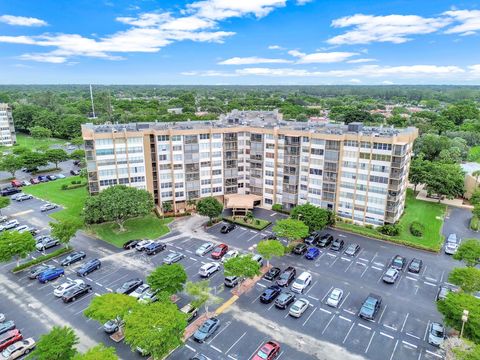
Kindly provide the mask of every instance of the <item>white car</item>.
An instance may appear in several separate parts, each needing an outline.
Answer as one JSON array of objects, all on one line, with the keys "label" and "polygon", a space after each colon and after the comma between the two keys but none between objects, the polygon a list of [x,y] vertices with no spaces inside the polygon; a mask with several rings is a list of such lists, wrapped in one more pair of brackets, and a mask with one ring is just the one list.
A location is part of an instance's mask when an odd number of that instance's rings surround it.
[{"label": "white car", "polygon": [[454,242],[447,242],[447,243],[444,250],[445,252],[445,254],[452,255],[456,253],[458,249],[459,245],[458,243]]},{"label": "white car", "polygon": [[291,288],[293,292],[300,293],[302,293],[311,282],[312,280],[312,275],[308,272],[302,272],[295,280],[293,283]]},{"label": "white car", "polygon": [[139,242],[135,247],[137,251],[144,251],[146,247],[154,242],[153,240],[143,240]]},{"label": "white car", "polygon": [[4,322],[6,318],[5,315],[6,314],[0,313],[0,323]]},{"label": "white car", "polygon": [[337,308],[339,304],[343,297],[343,290],[342,290],[338,288],[334,288],[330,293],[329,297],[327,299],[327,305]]},{"label": "white car", "polygon": [[208,263],[203,265],[199,270],[199,275],[202,277],[209,277],[213,274],[220,269],[220,265],[218,263],[212,262],[213,263]]},{"label": "white car", "polygon": [[14,199],[18,202],[22,202],[26,200],[29,200],[33,198],[33,196],[28,194],[21,194]]},{"label": "white car", "polygon": [[202,256],[213,250],[215,246],[215,244],[211,242],[207,242],[203,244],[196,250],[196,255],[201,256]]},{"label": "white car", "polygon": [[149,285],[144,283],[144,284],[141,285],[131,293],[128,295],[138,299],[144,294],[144,293],[150,289],[150,287]]},{"label": "white car", "polygon": [[19,226],[19,224],[18,220],[14,219],[15,220],[10,220],[6,222],[1,226],[0,227],[0,231],[6,230],[10,230],[18,226]]},{"label": "white car", "polygon": [[303,298],[296,300],[294,304],[290,307],[289,311],[289,315],[295,317],[299,318],[306,311],[309,306],[309,301]]},{"label": "white car", "polygon": [[237,257],[239,254],[240,253],[236,250],[229,250],[223,257],[221,260],[222,263],[224,263],[228,260]]},{"label": "white car", "polygon": [[84,281],[80,279],[75,279],[77,280],[69,280],[63,283],[54,289],[54,295],[57,297],[61,297],[68,291],[77,286],[81,284],[84,284]]},{"label": "white car", "polygon": [[56,175],[57,179],[64,179],[66,176],[62,174],[56,174],[55,177]]},{"label": "white car", "polygon": [[24,233],[22,232],[28,231],[30,230],[29,226],[25,225],[22,225],[17,227],[16,226],[15,231],[18,231],[20,233]]}]

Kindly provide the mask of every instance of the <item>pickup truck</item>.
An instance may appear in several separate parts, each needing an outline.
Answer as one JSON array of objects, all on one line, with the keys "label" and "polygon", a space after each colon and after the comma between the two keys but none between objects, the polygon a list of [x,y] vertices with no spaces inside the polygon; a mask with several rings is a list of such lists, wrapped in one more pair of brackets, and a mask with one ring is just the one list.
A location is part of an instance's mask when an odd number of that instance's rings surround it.
[{"label": "pickup truck", "polygon": [[193,320],[197,315],[198,311],[198,309],[194,307],[190,302],[179,310],[184,313],[188,316],[187,318],[187,322],[189,322]]}]

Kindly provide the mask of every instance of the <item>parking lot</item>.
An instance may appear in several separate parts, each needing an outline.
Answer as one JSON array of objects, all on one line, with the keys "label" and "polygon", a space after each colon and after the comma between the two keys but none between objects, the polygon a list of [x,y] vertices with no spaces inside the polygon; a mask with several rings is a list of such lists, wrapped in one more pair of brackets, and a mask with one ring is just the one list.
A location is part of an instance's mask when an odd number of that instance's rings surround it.
[{"label": "parking lot", "polygon": [[[361,248],[354,258],[326,249],[321,249],[319,257],[312,261],[293,254],[271,261],[272,265],[282,269],[294,265],[298,274],[303,271],[309,271],[314,278],[302,296],[310,302],[308,310],[298,319],[288,316],[288,310],[281,310],[270,304],[261,304],[258,297],[271,283],[263,279],[250,291],[218,317],[221,322],[220,329],[205,343],[199,344],[189,339],[186,345],[170,354],[170,359],[188,359],[196,352],[205,354],[211,359],[249,359],[265,341],[273,339],[282,343],[281,359],[312,359],[324,357],[329,354],[353,359],[359,356],[370,359],[438,359],[443,357],[440,351],[426,342],[428,325],[433,321],[440,321],[441,317],[436,310],[435,299],[439,285],[445,282],[449,271],[456,264],[451,258],[443,254],[436,255],[331,230],[332,234],[345,240],[346,244],[356,242]],[[198,269],[204,264],[213,260],[207,255],[199,258],[194,251],[207,239],[225,243],[246,253],[271,231],[271,227],[261,231],[238,227],[229,234],[220,234],[221,223],[207,230],[207,234],[192,237],[175,230],[165,238],[168,249],[152,257],[134,250],[124,251],[93,239],[80,232],[72,242],[76,250],[87,252],[87,260],[96,257],[102,260],[102,268],[88,275],[84,280],[94,288],[92,293],[72,303],[65,304],[53,295],[53,289],[65,279],[46,284],[28,279],[26,272],[14,275],[6,271],[12,264],[2,264],[1,292],[6,295],[0,311],[6,313],[8,318],[14,319],[27,336],[36,338],[54,324],[70,325],[78,331],[83,347],[99,341],[116,346],[118,354],[124,359],[139,358],[125,344],[115,344],[104,332],[101,325],[84,317],[83,312],[92,297],[108,292],[112,292],[126,281],[138,277],[145,279],[149,272],[161,264],[163,259],[169,252],[175,251],[186,255],[182,262],[190,280],[199,281]],[[44,233],[48,232],[49,216],[38,210],[44,201],[34,199],[19,203],[14,202],[2,212],[25,224],[36,227]],[[395,254],[405,256],[408,262],[414,257],[423,259],[424,265],[419,275],[404,271],[394,285],[387,285],[380,279]],[[383,297],[382,306],[374,321],[361,320],[357,315],[363,301],[370,292]],[[225,301],[231,297],[230,289],[223,286],[223,269],[210,278],[211,287],[216,295]],[[338,308],[330,308],[324,301],[333,287],[341,288],[345,295]],[[78,264],[66,269],[66,279],[75,279]],[[267,216],[274,220],[283,216],[262,210],[262,216]],[[180,307],[189,302],[188,297],[182,293],[178,302]],[[51,264],[58,264],[58,260],[51,260]]]}]

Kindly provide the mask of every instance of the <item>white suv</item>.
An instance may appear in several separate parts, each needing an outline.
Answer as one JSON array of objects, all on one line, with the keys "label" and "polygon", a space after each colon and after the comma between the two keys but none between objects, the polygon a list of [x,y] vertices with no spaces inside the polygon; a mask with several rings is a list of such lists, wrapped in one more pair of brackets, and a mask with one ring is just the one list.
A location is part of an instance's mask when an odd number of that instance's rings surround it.
[{"label": "white suv", "polygon": [[302,272],[295,280],[292,285],[291,290],[298,293],[303,293],[306,287],[310,284],[312,279],[312,275],[308,272]]},{"label": "white suv", "polygon": [[199,270],[199,275],[202,277],[209,277],[214,273],[220,269],[220,265],[217,263],[211,262],[213,263],[208,263],[202,266]]}]

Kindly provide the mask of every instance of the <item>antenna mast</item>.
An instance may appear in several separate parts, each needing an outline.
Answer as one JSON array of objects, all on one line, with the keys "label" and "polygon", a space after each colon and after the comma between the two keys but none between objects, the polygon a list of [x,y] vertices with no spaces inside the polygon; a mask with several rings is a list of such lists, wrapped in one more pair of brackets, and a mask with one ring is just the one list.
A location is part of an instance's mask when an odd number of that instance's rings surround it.
[{"label": "antenna mast", "polygon": [[92,86],[90,83],[90,93],[91,103],[92,111],[93,119],[95,119],[96,118],[95,113],[94,105],[93,96]]}]

